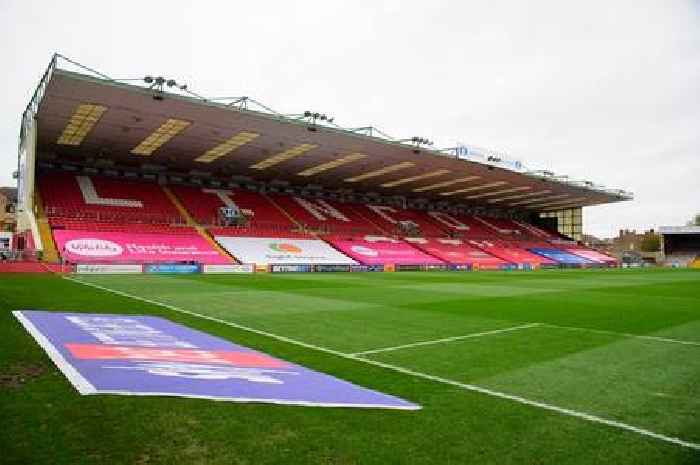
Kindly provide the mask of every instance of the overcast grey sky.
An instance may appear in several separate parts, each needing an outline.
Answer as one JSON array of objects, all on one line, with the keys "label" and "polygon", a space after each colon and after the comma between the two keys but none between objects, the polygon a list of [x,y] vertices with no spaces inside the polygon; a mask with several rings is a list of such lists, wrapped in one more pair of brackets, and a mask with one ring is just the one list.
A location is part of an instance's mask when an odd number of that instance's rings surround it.
[{"label": "overcast grey sky", "polygon": [[313,108],[333,115],[341,126],[373,124],[396,136],[422,135],[445,147],[457,141],[506,151],[529,165],[635,192],[635,201],[584,209],[585,231],[603,236],[613,235],[620,228],[644,228],[683,223],[700,210],[700,1],[651,0],[555,1],[311,1],[132,2],[0,0],[0,185],[12,183],[20,116],[54,50],[116,78],[134,78],[153,73],[175,78],[206,95],[249,95],[286,114]]}]

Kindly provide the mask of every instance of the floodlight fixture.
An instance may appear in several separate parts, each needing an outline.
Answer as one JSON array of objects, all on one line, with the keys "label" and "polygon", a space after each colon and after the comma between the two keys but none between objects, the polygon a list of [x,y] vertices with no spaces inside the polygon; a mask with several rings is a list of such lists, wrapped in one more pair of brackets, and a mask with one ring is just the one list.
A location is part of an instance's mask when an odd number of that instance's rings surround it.
[{"label": "floodlight fixture", "polygon": [[175,87],[183,91],[188,92],[188,88],[187,84],[179,84],[175,79],[171,79],[160,76],[154,77],[150,75],[146,75],[143,79],[144,83],[149,84],[149,89],[154,90],[153,99],[160,101],[164,99],[164,86],[171,87]]},{"label": "floodlight fixture", "polygon": [[302,117],[309,120],[309,124],[306,128],[310,131],[313,132],[317,131],[316,121],[324,121],[329,123],[333,123],[334,117],[329,116],[323,113],[306,110],[303,114]]}]

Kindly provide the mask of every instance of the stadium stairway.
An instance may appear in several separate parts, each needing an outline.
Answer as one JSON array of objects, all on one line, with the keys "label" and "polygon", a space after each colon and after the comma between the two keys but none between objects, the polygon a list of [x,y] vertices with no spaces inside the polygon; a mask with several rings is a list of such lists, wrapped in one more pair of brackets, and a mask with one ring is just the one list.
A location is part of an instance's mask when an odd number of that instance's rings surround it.
[{"label": "stadium stairway", "polygon": [[[270,204],[271,204],[280,212],[294,224],[300,230],[302,229],[302,225],[283,208],[269,195],[262,193],[263,197],[268,200]],[[311,234],[315,237],[317,235]]]},{"label": "stadium stairway", "polygon": [[45,213],[42,199],[37,188],[34,196],[36,208],[37,227],[38,227],[43,249],[43,260],[50,263],[55,263],[59,261],[58,252],[53,237],[48,219]]},{"label": "stadium stairway", "polygon": [[528,231],[534,236],[544,240],[548,240],[557,239],[558,237],[544,230],[526,222],[520,221],[514,221],[514,223],[518,225],[524,229]]},{"label": "stadium stairway", "polygon": [[387,234],[387,231],[383,228],[376,222],[372,220],[369,216],[364,214],[359,208],[356,208],[356,205],[350,205],[350,207],[357,215],[375,228],[383,234]]},{"label": "stadium stairway", "polygon": [[700,256],[696,256],[696,257],[694,260],[690,262],[688,266],[689,268],[700,269]]},{"label": "stadium stairway", "polygon": [[474,219],[486,226],[492,230],[497,234],[500,236],[500,228],[483,218],[478,216],[474,216]]},{"label": "stadium stairway", "polygon": [[308,229],[322,235],[329,234],[339,234],[353,236],[376,235],[384,233],[353,209],[349,203],[342,203],[327,199],[320,199],[306,198],[276,194],[271,194],[267,196],[298,222]]},{"label": "stadium stairway", "polygon": [[197,223],[192,217],[176,196],[174,194],[167,186],[161,186],[166,195],[171,201],[180,214],[185,219],[187,224],[193,227],[201,237],[205,239],[217,252],[231,260],[232,263],[240,263],[236,259],[223,248],[221,247],[207,231],[207,230]]}]

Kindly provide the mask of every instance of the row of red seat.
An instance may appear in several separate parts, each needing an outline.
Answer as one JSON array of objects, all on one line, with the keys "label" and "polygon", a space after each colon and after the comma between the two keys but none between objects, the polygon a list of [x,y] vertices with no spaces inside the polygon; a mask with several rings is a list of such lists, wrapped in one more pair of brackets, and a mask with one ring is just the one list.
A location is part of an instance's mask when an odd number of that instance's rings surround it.
[{"label": "row of red seat", "polygon": [[[187,186],[170,186],[171,190],[197,222],[208,227],[215,234],[242,236],[308,237],[310,233],[332,236],[360,237],[365,235],[410,236],[498,241],[503,249],[505,243],[523,248],[526,242],[541,245],[548,238],[555,236],[534,226],[521,224],[509,219],[496,219],[439,212],[429,212],[382,205],[373,205],[304,198],[280,194],[263,194],[237,189],[216,189]],[[183,228],[184,220],[171,200],[160,186],[154,182],[110,178],[101,176],[88,176],[59,172],[41,175],[39,186],[47,214],[54,228],[170,233],[181,233],[189,228]],[[224,205],[236,205],[248,219],[240,226],[222,228],[218,210]]]},{"label": "row of red seat", "polygon": [[96,176],[77,175],[69,173],[54,173],[40,177],[39,186],[46,212],[49,217],[79,217],[100,221],[168,223],[182,220],[181,216],[172,202],[158,184],[140,181]]},{"label": "row of red seat", "polygon": [[193,227],[180,224],[141,223],[135,222],[131,223],[125,222],[112,222],[88,220],[77,218],[49,217],[49,223],[53,230],[63,229],[70,230],[93,231],[116,232],[164,234],[185,235],[198,234]]}]

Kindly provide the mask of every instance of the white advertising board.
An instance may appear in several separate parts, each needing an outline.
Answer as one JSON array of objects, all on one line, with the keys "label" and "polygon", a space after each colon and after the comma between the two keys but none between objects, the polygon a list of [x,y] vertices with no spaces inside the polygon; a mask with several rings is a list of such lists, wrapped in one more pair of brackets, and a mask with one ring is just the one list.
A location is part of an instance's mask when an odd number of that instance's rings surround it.
[{"label": "white advertising board", "polygon": [[203,273],[251,273],[255,272],[253,264],[231,264],[229,265],[203,265]]},{"label": "white advertising board", "polygon": [[143,269],[142,265],[128,264],[78,264],[76,268],[77,273],[117,274],[136,273],[142,273]]},{"label": "white advertising board", "polygon": [[215,236],[215,239],[231,254],[244,263],[266,264],[344,264],[351,265],[357,262],[333,248],[328,244],[320,240],[306,239],[289,239],[246,237]]}]

